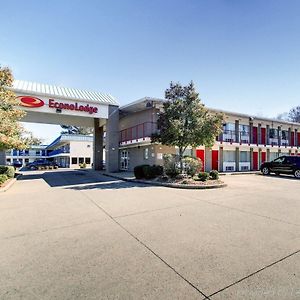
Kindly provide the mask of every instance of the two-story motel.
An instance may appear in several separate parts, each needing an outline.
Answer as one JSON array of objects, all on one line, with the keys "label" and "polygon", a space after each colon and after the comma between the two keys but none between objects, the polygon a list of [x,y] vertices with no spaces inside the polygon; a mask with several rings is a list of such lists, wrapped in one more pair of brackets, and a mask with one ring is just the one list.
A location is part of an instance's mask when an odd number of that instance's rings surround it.
[{"label": "two-story motel", "polygon": [[[209,109],[213,112],[222,112],[224,116],[223,132],[217,137],[214,146],[210,148],[199,145],[196,149],[188,149],[185,154],[199,157],[203,161],[206,172],[213,169],[223,172],[230,171],[243,171],[258,170],[261,163],[265,161],[270,161],[281,155],[300,155],[300,124],[244,114],[213,109]],[[157,131],[157,121],[160,110],[161,111],[164,100],[147,97],[120,107],[120,169],[125,170],[132,170],[135,165],[148,163],[149,164],[163,164],[163,153],[176,153],[176,147],[168,147],[151,143],[151,134]]]},{"label": "two-story motel", "polygon": [[[176,148],[151,143],[151,135],[158,130],[157,125],[158,116],[162,109],[164,100],[155,98],[146,97],[123,106],[119,107],[118,102],[110,95],[74,89],[21,81],[15,81],[13,89],[21,101],[22,108],[28,112],[23,121],[42,123],[86,126],[94,128],[93,147],[93,167],[98,170],[102,168],[104,157],[106,167],[109,172],[115,172],[119,170],[132,170],[137,164],[163,164],[163,153],[176,153]],[[200,145],[195,149],[187,149],[186,154],[199,157],[203,162],[205,171],[213,169],[221,171],[242,171],[257,170],[262,162],[272,160],[282,154],[300,155],[300,124],[244,114],[211,109],[212,112],[223,112],[225,117],[223,127],[223,132],[217,137],[214,146],[210,148]],[[66,159],[72,165],[72,155]],[[85,157],[78,152],[75,157]]]}]

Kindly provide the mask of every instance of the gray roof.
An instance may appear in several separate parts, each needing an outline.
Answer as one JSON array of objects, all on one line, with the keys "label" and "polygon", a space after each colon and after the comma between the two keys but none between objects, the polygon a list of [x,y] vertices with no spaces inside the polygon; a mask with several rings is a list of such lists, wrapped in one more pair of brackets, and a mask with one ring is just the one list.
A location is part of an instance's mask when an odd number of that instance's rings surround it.
[{"label": "gray roof", "polygon": [[93,137],[92,135],[88,135],[70,134],[62,134],[51,143],[47,146],[47,150],[48,149],[62,142],[75,141],[82,141],[93,142]]},{"label": "gray roof", "polygon": [[40,95],[47,97],[60,98],[75,100],[90,101],[109,105],[107,104],[115,105],[119,106],[119,103],[109,94],[105,94],[83,90],[76,89],[57,86],[26,81],[19,80],[15,80],[13,84],[12,90],[17,93],[22,93]]}]

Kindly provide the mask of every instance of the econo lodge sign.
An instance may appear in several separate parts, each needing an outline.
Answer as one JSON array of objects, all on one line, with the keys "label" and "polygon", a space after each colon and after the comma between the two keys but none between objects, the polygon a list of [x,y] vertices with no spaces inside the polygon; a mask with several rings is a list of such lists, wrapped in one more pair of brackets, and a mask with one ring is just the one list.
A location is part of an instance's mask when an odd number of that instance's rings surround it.
[{"label": "econo lodge sign", "polygon": [[99,113],[98,112],[98,108],[94,106],[87,104],[83,105],[78,103],[79,102],[71,102],[67,101],[61,102],[57,100],[52,99],[48,99],[48,103],[46,105],[44,100],[42,100],[36,97],[30,96],[19,96],[17,97],[20,101],[21,106],[23,106],[27,108],[37,108],[45,106],[49,107],[51,109],[55,109],[73,111],[77,111],[90,114],[90,115]]}]

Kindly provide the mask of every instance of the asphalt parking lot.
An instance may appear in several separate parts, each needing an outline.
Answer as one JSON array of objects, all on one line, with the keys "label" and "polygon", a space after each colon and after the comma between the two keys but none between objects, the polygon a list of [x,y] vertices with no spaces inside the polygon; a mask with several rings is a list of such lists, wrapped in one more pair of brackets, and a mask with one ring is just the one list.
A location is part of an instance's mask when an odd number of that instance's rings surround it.
[{"label": "asphalt parking lot", "polygon": [[149,186],[119,181],[89,171],[29,171],[8,191],[0,194],[0,299],[214,299],[300,299],[300,181],[287,176],[271,176],[247,175],[223,176],[229,187],[213,190],[183,190]]}]

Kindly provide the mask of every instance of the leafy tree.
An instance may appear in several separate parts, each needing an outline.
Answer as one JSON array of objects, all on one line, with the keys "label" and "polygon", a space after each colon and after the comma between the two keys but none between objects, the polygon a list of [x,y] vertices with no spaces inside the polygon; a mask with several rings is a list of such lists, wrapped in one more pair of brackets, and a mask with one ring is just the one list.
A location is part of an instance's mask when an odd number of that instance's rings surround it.
[{"label": "leafy tree", "polygon": [[74,134],[89,135],[93,133],[93,128],[88,127],[84,127],[68,125],[61,125],[61,127],[65,130],[61,131],[61,134]]},{"label": "leafy tree", "polygon": [[187,147],[196,147],[200,145],[204,145],[209,147],[213,145],[216,137],[221,131],[223,120],[223,114],[213,113],[208,110],[201,101],[198,94],[195,89],[193,82],[192,82],[187,86],[183,86],[179,83],[175,83],[171,82],[170,88],[165,91],[165,97],[167,101],[163,103],[163,110],[158,119],[159,133],[152,136],[152,142],[159,142],[165,145],[172,146],[177,146],[179,150],[179,159],[181,173],[183,170],[183,154]]},{"label": "leafy tree", "polygon": [[[36,143],[40,143],[40,139],[33,138],[32,134],[25,131],[21,124],[19,122],[24,116],[26,113],[18,107],[19,103],[19,100],[17,100],[16,95],[8,88],[12,86],[13,82],[13,78],[12,73],[10,69],[5,67],[4,68],[0,66],[0,151],[2,151],[13,148],[18,149],[23,149],[28,148],[30,144]],[[0,164],[4,164],[3,160]],[[1,155],[2,159],[5,156]]]},{"label": "leafy tree", "polygon": [[288,116],[290,121],[298,123],[300,123],[300,106],[299,106],[292,108],[289,112]]}]

